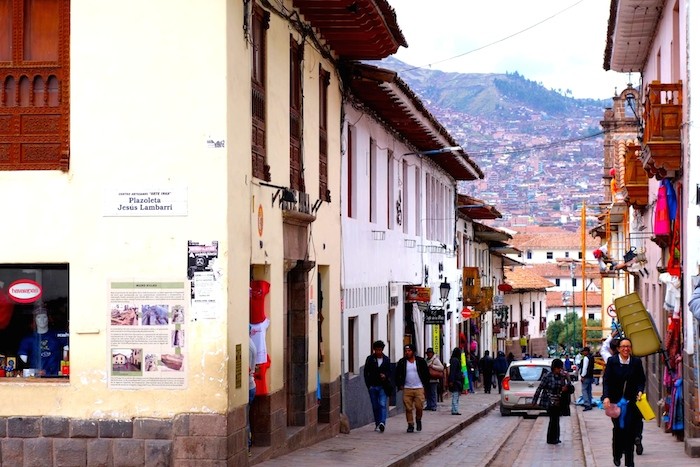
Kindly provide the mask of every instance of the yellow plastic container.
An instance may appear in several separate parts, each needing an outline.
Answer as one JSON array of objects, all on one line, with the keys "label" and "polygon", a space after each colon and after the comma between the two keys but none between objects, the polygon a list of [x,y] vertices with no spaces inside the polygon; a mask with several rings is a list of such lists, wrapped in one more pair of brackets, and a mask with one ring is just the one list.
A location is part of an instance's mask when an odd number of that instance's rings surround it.
[{"label": "yellow plastic container", "polygon": [[635,402],[638,408],[645,421],[649,421],[655,419],[655,414],[651,406],[648,401],[645,393],[643,393],[640,400]]},{"label": "yellow plastic container", "polygon": [[632,341],[632,351],[633,355],[641,357],[662,351],[662,344],[657,329],[648,312],[641,301],[637,293],[631,293],[631,294],[621,297],[615,299],[616,313],[625,335]]}]

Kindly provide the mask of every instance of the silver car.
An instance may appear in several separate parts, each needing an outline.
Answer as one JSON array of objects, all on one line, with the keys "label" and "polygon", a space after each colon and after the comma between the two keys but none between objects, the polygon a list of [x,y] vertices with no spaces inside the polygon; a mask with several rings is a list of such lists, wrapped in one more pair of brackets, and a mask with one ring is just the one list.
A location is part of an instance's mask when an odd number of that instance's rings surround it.
[{"label": "silver car", "polygon": [[553,359],[548,358],[544,359],[520,360],[512,362],[509,366],[506,375],[503,380],[502,385],[500,408],[501,415],[509,415],[514,411],[540,412],[546,410],[541,407],[533,404],[533,397],[544,375],[551,371],[551,366]]}]

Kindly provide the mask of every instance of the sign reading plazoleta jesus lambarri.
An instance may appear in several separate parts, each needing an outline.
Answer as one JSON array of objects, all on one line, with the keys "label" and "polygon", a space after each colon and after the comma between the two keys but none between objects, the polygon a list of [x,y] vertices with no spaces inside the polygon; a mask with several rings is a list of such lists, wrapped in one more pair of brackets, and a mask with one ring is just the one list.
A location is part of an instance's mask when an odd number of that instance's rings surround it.
[{"label": "sign reading plazoleta jesus lambarri", "polygon": [[187,189],[179,187],[175,188],[168,187],[164,189],[157,188],[151,189],[123,190],[113,189],[105,192],[104,201],[104,216],[187,216]]}]

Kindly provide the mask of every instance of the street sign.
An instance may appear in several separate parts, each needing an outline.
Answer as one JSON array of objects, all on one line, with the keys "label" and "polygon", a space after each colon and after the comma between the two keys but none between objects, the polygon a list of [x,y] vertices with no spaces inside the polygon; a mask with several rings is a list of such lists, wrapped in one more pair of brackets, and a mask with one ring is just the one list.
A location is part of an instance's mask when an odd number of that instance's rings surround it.
[{"label": "street sign", "polygon": [[443,309],[434,307],[430,307],[424,311],[425,320],[424,324],[429,325],[445,325],[445,313]]},{"label": "street sign", "polygon": [[610,317],[614,318],[617,317],[616,310],[614,304],[610,304],[607,308],[607,313]]},{"label": "street sign", "polygon": [[470,307],[464,307],[461,313],[463,319],[468,319],[472,317],[473,311]]}]

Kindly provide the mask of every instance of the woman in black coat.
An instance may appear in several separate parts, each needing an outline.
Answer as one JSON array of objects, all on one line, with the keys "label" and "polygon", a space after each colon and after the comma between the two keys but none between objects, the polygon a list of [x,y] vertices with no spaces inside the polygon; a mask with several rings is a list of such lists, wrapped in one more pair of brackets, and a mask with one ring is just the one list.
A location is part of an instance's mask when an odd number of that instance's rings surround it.
[{"label": "woman in black coat", "polygon": [[613,418],[612,442],[613,446],[613,461],[616,466],[620,466],[623,453],[625,457],[625,466],[634,466],[634,454],[635,440],[642,422],[642,416],[637,407],[635,402],[640,399],[646,385],[646,378],[641,360],[637,357],[632,356],[632,342],[627,338],[622,338],[618,347],[619,353],[608,359],[603,378],[603,390],[601,398],[606,409],[612,404],[618,403],[623,396],[628,402],[624,419],[624,429],[620,425],[620,418]]},{"label": "woman in black coat", "polygon": [[452,395],[452,404],[451,411],[452,415],[461,415],[459,411],[459,397],[462,391],[464,384],[464,375],[461,368],[461,349],[457,347],[453,349],[450,361],[448,381],[449,389]]}]

